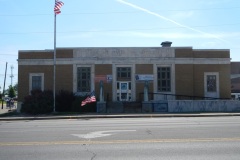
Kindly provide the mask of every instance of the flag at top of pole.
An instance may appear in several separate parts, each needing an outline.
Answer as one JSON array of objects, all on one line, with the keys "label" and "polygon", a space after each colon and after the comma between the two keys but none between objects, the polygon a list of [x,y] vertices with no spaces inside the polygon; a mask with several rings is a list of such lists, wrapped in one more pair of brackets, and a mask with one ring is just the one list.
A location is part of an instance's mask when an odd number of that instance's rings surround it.
[{"label": "flag at top of pole", "polygon": [[56,14],[60,14],[61,13],[60,8],[65,4],[61,1],[57,0],[55,0],[54,13]]}]

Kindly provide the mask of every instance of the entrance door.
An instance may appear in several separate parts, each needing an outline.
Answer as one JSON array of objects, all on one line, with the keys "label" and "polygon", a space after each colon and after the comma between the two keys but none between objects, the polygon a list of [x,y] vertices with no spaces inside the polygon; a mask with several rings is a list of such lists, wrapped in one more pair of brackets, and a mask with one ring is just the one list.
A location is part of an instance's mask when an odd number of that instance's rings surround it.
[{"label": "entrance door", "polygon": [[131,91],[130,82],[126,82],[126,81],[124,82],[116,82],[118,83],[117,92],[117,99],[120,101],[130,101],[131,99]]},{"label": "entrance door", "polygon": [[129,97],[128,99],[128,82],[120,82],[120,101],[128,101]]},{"label": "entrance door", "polygon": [[204,88],[205,92],[205,97],[219,98],[219,77],[218,73],[205,73],[204,76],[204,81],[205,87],[204,85],[205,90]]}]

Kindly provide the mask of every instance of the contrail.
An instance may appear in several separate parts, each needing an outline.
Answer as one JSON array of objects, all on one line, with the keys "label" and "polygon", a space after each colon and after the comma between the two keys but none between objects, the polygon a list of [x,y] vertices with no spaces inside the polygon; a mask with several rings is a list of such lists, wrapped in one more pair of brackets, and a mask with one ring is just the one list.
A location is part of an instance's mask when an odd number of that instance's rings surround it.
[{"label": "contrail", "polygon": [[225,42],[230,43],[225,40],[215,35],[204,32],[200,30],[195,29],[191,27],[181,24],[175,21],[165,17],[157,13],[155,13],[146,9],[130,3],[128,2],[126,2],[122,0],[115,0],[118,1],[120,3],[127,5],[134,8],[142,11],[155,16],[160,18],[166,21],[168,21],[177,25],[181,27],[187,28],[188,29],[199,33],[208,35],[212,37],[222,41]]}]

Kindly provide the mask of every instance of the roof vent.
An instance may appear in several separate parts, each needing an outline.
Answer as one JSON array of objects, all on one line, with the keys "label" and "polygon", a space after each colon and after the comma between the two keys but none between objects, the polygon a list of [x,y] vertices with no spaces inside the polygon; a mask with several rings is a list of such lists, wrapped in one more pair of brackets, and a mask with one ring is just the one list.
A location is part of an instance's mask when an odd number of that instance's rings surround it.
[{"label": "roof vent", "polygon": [[171,47],[172,42],[168,41],[163,42],[161,43],[162,47]]}]

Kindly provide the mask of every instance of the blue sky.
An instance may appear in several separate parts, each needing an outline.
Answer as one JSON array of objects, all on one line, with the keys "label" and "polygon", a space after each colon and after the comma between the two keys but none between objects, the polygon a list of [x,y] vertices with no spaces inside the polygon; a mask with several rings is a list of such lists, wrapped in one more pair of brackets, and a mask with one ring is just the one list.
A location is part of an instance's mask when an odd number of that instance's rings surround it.
[{"label": "blue sky", "polygon": [[[173,41],[172,46],[191,46],[195,49],[230,49],[232,61],[240,61],[240,1],[238,0],[155,0],[61,0],[65,3],[61,9],[62,13],[57,16],[57,47],[153,47],[160,46],[162,41]],[[10,77],[11,71],[10,67],[13,66],[13,84],[17,83],[17,67],[18,50],[34,50],[53,49],[54,16],[53,12],[54,0],[0,0],[0,18],[1,22],[0,33],[0,84],[2,92],[4,80],[5,65],[8,61],[6,88],[12,83]]]}]

